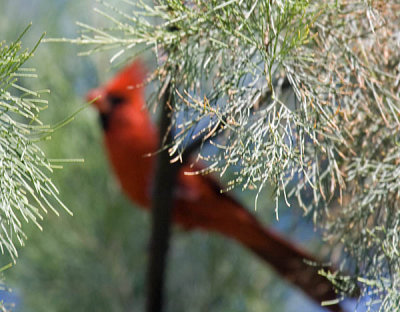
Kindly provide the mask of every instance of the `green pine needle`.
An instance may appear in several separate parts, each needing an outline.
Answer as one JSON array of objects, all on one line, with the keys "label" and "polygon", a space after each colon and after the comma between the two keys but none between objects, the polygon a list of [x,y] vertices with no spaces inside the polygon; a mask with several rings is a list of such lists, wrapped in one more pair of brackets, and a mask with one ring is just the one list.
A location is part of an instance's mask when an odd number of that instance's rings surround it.
[{"label": "green pine needle", "polygon": [[[170,81],[175,88],[176,126],[175,142],[168,148],[174,158],[178,160],[183,152],[186,139],[201,131],[218,152],[210,156],[207,151],[200,150],[198,157],[209,162],[209,171],[218,171],[221,176],[230,171],[236,171],[228,187],[261,188],[268,183],[274,186],[277,206],[293,198],[324,232],[324,236],[329,243],[341,246],[343,253],[341,268],[354,272],[354,276],[326,275],[340,290],[347,294],[361,285],[361,295],[369,298],[370,309],[379,307],[381,311],[398,311],[400,299],[400,259],[399,255],[400,221],[400,64],[399,40],[400,11],[398,1],[302,1],[298,0],[276,1],[263,0],[197,1],[163,0],[152,6],[143,1],[124,1],[127,7],[113,5],[101,0],[96,11],[109,23],[107,27],[96,27],[80,23],[81,35],[76,40],[59,39],[88,47],[82,54],[113,50],[112,62],[119,58],[132,58],[145,49],[154,54],[158,67],[152,76],[160,79],[159,90]],[[149,105],[156,104],[159,97],[152,96]]]},{"label": "green pine needle", "polygon": [[16,243],[23,246],[26,236],[23,231],[24,223],[32,222],[41,230],[40,222],[49,208],[58,214],[53,202],[62,207],[72,214],[62,203],[59,197],[59,193],[50,178],[53,168],[51,163],[36,142],[55,129],[51,126],[42,124],[39,118],[39,113],[48,106],[47,100],[41,98],[43,94],[47,94],[49,90],[40,90],[36,91],[28,89],[21,84],[20,79],[29,79],[36,76],[34,69],[22,67],[27,60],[32,57],[33,53],[45,35],[40,38],[32,50],[22,50],[20,40],[30,27],[30,24],[22,33],[18,40],[8,45],[1,43],[0,50],[0,181],[0,249],[2,253],[8,252],[14,261],[18,255]]}]

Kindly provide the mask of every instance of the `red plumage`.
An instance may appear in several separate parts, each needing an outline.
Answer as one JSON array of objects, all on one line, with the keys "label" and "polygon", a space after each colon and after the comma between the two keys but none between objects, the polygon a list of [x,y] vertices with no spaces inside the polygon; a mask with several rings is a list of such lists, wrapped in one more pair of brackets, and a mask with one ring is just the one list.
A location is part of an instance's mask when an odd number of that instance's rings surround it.
[{"label": "red plumage", "polygon": [[[308,295],[317,302],[334,299],[336,296],[330,283],[323,277],[318,274],[318,269],[307,265],[304,260],[317,261],[314,257],[301,250],[278,235],[262,226],[258,220],[233,198],[226,194],[220,194],[218,184],[211,177],[199,175],[187,175],[183,173],[200,169],[183,165],[178,176],[178,182],[176,187],[173,217],[174,222],[186,229],[199,229],[216,232],[235,240],[256,254],[270,265],[285,279],[298,286]],[[124,192],[132,201],[149,210],[151,200],[152,178],[154,174],[155,158],[150,155],[158,149],[158,134],[145,107],[144,86],[145,71],[140,62],[136,61],[118,74],[105,86],[91,91],[88,95],[88,100],[93,101],[100,114],[103,123],[105,144],[109,159]],[[338,305],[328,307],[333,311],[341,311]]]}]

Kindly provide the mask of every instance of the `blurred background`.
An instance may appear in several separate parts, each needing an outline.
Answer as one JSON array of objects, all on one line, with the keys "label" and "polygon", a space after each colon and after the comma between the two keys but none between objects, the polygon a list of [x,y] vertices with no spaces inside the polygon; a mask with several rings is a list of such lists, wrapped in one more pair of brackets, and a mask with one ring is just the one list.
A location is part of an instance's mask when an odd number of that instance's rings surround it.
[{"label": "blurred background", "polygon": [[[63,201],[74,213],[73,218],[60,208],[60,218],[50,212],[42,224],[45,231],[41,232],[34,226],[28,225],[26,246],[19,249],[20,255],[16,265],[4,273],[7,285],[12,289],[12,295],[3,297],[16,302],[16,311],[143,311],[149,226],[149,215],[133,206],[121,193],[111,172],[105,157],[100,129],[95,111],[89,108],[77,115],[74,121],[55,133],[51,141],[43,142],[42,146],[49,158],[84,158],[84,163],[66,163],[63,170],[55,171],[54,180],[60,190]],[[266,266],[251,254],[231,241],[209,233],[185,232],[175,229],[169,256],[168,275],[168,311],[298,311],[316,312],[322,310],[310,302],[300,293],[283,282]],[[58,122],[84,105],[84,95],[89,89],[107,81],[115,71],[110,65],[107,53],[87,57],[76,56],[84,48],[68,43],[42,43],[27,66],[36,67],[39,79],[26,80],[26,85],[34,89],[50,88],[49,107],[42,115],[42,120],[50,124]],[[31,21],[34,25],[23,39],[24,48],[32,48],[43,32],[47,33],[45,38],[75,38],[78,30],[77,21],[99,26],[105,23],[104,19],[92,11],[99,4],[93,0],[68,1],[64,0],[1,0],[0,5],[0,40],[13,41]],[[275,222],[274,205],[267,189],[260,198],[256,212],[265,224],[270,224],[293,240],[316,253],[323,253],[310,222],[303,220],[299,223],[300,210],[295,208],[285,209],[282,202],[279,223]],[[235,193],[249,209],[254,210],[254,193]],[[5,254],[1,259],[2,264],[10,263],[10,259]]]}]

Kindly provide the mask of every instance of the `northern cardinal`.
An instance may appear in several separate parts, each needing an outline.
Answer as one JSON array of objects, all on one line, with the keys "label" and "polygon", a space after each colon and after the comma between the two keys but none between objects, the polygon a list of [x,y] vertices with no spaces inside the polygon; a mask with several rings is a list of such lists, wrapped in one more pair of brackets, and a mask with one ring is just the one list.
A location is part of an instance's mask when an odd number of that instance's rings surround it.
[{"label": "northern cardinal", "polygon": [[[305,260],[316,262],[314,257],[263,226],[259,221],[231,196],[227,194],[221,194],[219,184],[209,176],[199,175],[187,175],[183,173],[199,169],[183,165],[178,175],[178,180],[174,197],[173,221],[187,230],[196,229],[215,232],[235,240],[253,252],[275,269],[283,278],[296,285],[317,303],[327,300],[335,299],[336,295],[330,282],[325,278],[318,274],[318,268],[306,264]],[[151,197],[152,179],[154,174],[155,158],[148,155],[159,149],[158,133],[145,107],[144,82],[146,72],[140,61],[135,61],[120,72],[106,85],[90,91],[87,96],[87,100],[92,102],[99,112],[101,122],[104,132],[104,140],[109,159],[122,188],[126,195],[134,202],[148,210],[151,204]],[[326,307],[332,311],[342,311],[339,305],[333,305]]]}]

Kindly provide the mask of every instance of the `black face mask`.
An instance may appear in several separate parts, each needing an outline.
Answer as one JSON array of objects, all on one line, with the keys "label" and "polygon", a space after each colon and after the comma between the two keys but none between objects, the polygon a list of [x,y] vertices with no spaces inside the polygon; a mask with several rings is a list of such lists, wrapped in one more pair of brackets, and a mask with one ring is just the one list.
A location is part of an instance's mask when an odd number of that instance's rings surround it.
[{"label": "black face mask", "polygon": [[100,113],[99,117],[100,119],[100,123],[104,131],[107,131],[109,127],[109,122],[112,115],[115,110],[116,107],[120,105],[124,102],[124,99],[120,96],[111,94],[107,96],[106,101],[109,103],[111,107],[110,112],[106,113]]}]

